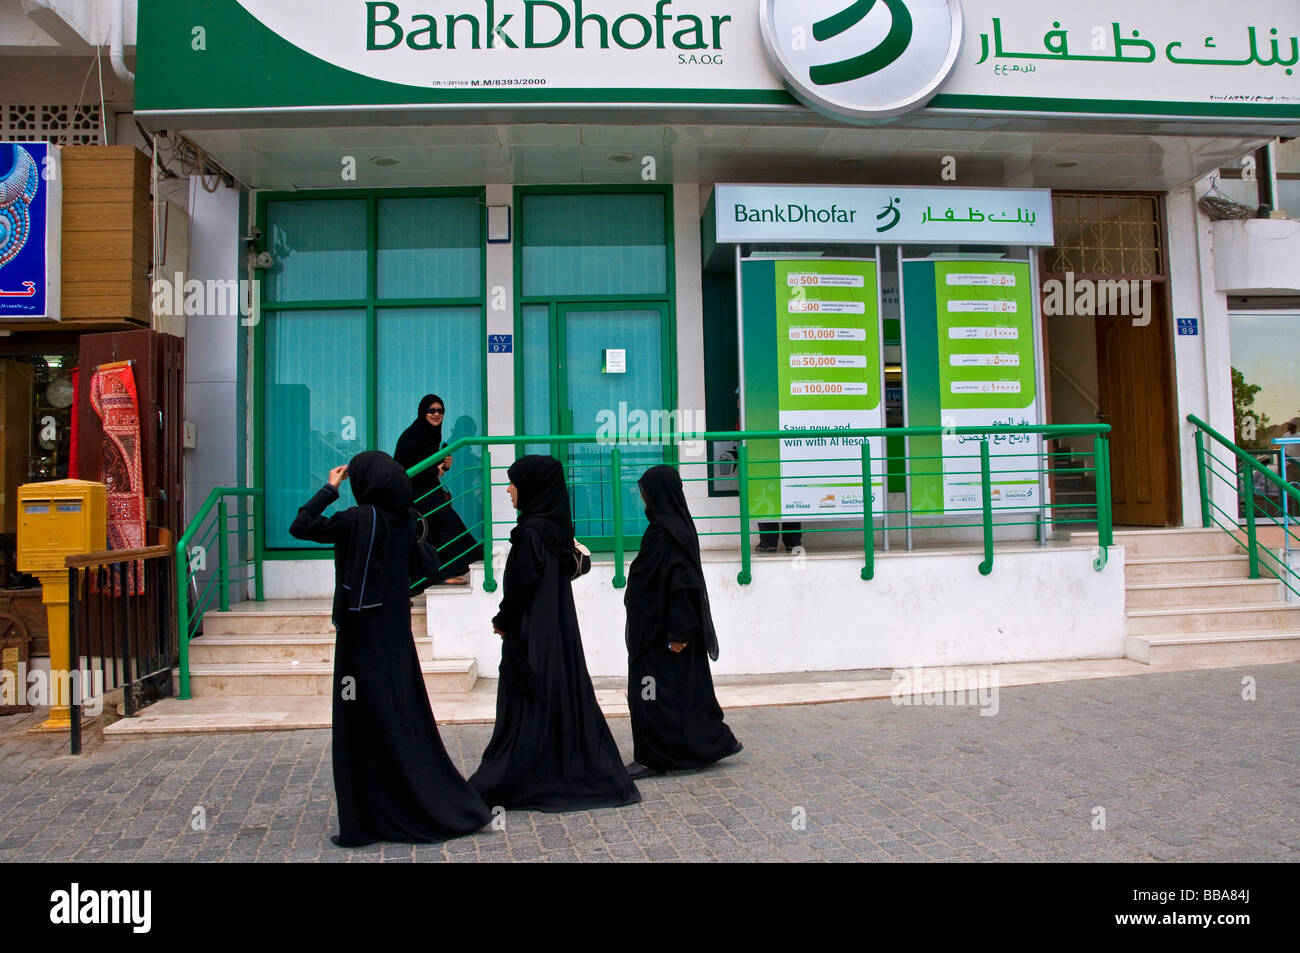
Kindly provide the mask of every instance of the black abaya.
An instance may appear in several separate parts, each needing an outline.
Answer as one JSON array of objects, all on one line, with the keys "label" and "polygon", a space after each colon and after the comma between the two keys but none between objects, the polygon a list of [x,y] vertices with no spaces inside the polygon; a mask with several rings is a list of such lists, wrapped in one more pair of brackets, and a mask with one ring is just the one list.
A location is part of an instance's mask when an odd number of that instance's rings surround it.
[{"label": "black abaya", "polygon": [[[436,548],[441,562],[440,579],[467,575],[471,562],[483,559],[482,544],[473,537],[453,507],[450,495],[441,485],[438,468],[434,466],[411,478],[416,499],[415,507],[422,515],[425,528],[425,541]],[[438,395],[428,394],[421,399],[416,420],[401,434],[392,457],[403,467],[408,470],[432,456],[445,446],[442,437],[442,426],[429,423],[426,414],[430,406],[436,404],[445,408],[445,403]]]},{"label": "black abaya", "polygon": [[489,809],[465,781],[447,755],[432,712],[412,634],[408,568],[416,541],[409,480],[388,455],[373,452],[358,455],[348,467],[355,497],[363,504],[327,518],[322,512],[339,497],[338,490],[327,484],[300,510],[289,532],[296,538],[334,544],[336,576],[334,618],[337,629],[332,707],[334,776],[340,828],[335,844],[351,847],[382,841],[435,842],[477,831],[491,820]]},{"label": "black abaya", "polygon": [[556,459],[524,456],[509,469],[510,479],[519,490],[520,522],[511,535],[512,545],[503,576],[503,600],[493,626],[504,632],[494,731],[477,772],[468,780],[488,805],[556,811],[618,806],[640,802],[640,794],[623,765],[619,751],[599,706],[586,665],[566,561],[571,559],[573,532],[562,468]]},{"label": "black abaya", "polygon": [[[625,595],[629,660],[628,697],[634,745],[634,761],[657,772],[703,768],[740,749],[737,741],[726,724],[713,687],[708,658],[716,659],[718,650],[699,553],[698,540],[677,473],[669,466],[659,466],[646,471],[640,482],[650,525],[644,534],[640,551],[630,567]],[[668,642],[687,643],[679,654],[669,649]]]}]

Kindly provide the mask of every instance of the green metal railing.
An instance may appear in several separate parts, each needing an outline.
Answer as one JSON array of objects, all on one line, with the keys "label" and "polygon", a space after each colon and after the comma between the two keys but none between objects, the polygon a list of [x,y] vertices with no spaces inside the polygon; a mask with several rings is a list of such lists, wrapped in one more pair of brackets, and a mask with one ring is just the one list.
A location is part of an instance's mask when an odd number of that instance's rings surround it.
[{"label": "green metal railing", "polygon": [[[1196,427],[1194,434],[1203,527],[1210,528],[1217,525],[1235,539],[1248,553],[1250,579],[1260,578],[1262,568],[1272,575],[1295,596],[1300,596],[1300,574],[1291,554],[1300,550],[1300,538],[1293,515],[1300,514],[1300,490],[1260,463],[1251,453],[1232,442],[1193,414],[1186,419]],[[1277,552],[1260,542],[1260,522],[1278,529],[1281,546]],[[1212,490],[1217,485],[1230,487],[1237,511],[1229,512],[1216,502]],[[1222,451],[1215,455],[1215,444]]]},{"label": "green metal railing", "polygon": [[[735,530],[713,531],[702,527],[700,536],[737,536],[741,565],[737,580],[742,586],[752,582],[752,522],[792,520],[796,517],[754,512],[750,505],[749,478],[754,466],[779,462],[774,458],[752,459],[750,444],[782,440],[830,438],[860,440],[861,448],[853,459],[859,469],[851,476],[869,487],[874,473],[884,478],[886,487],[891,479],[944,475],[944,463],[958,456],[946,453],[872,457],[869,438],[923,437],[972,438],[980,441],[979,471],[980,503],[966,510],[874,507],[871,493],[863,493],[863,511],[838,515],[862,519],[863,580],[874,578],[877,533],[919,529],[980,528],[983,558],[978,568],[985,576],[993,571],[995,528],[1019,525],[1097,527],[1100,549],[1093,568],[1103,571],[1113,539],[1108,425],[1094,425],[980,428],[925,427],[851,430],[726,431],[669,434],[661,440],[612,439],[591,435],[478,436],[459,440],[406,471],[414,477],[461,449],[481,448],[479,489],[505,486],[491,458],[491,446],[520,448],[544,445],[558,451],[578,445],[600,445],[608,451],[608,462],[568,466],[571,490],[594,487],[609,491],[609,515],[595,518],[577,517],[576,522],[613,524],[610,542],[614,560],[614,586],[622,589],[626,578],[626,554],[630,537],[624,512],[624,489],[640,475],[625,473],[624,451],[714,441],[738,442],[737,473],[740,517],[696,515],[697,525],[725,521],[738,525]],[[1044,483],[1047,478],[1076,475],[1091,478],[1095,484],[1094,503],[1044,503],[1025,520],[996,519],[992,496],[995,460],[1014,464],[1006,468]],[[1062,466],[1081,454],[1078,450],[1043,450],[1030,453],[993,453],[990,443],[1014,435],[1039,436],[1045,441],[1092,438],[1092,465]],[[494,519],[492,492],[482,493],[483,519],[469,530],[483,536],[485,592],[497,589],[493,552],[494,527],[514,525],[514,518]],[[820,533],[845,533],[846,527],[843,520],[826,528],[804,528],[804,536]],[[939,525],[917,527],[913,519],[942,516],[950,519]],[[951,522],[964,511],[979,517],[976,523]],[[599,477],[574,476],[572,471],[598,468]],[[720,483],[722,476],[685,479],[686,482]],[[687,462],[679,468],[715,468],[715,464]],[[601,534],[589,534],[578,524],[578,538]],[[800,480],[818,480],[818,475],[802,474]],[[845,476],[842,472],[821,477]]]},{"label": "green metal railing", "polygon": [[[263,600],[262,563],[253,545],[254,510],[263,493],[262,489],[221,487],[213,489],[176,544],[177,610],[179,643],[180,699],[190,699],[189,643],[205,613],[215,600],[220,611],[229,611],[231,586],[239,584],[246,595],[246,582],[252,579],[256,601]],[[195,589],[195,605],[189,606],[190,585],[206,567],[207,557],[214,541],[218,552],[217,565],[211,569],[211,576],[202,591]],[[230,513],[230,501],[236,502],[236,512]],[[232,544],[237,558],[232,562]]]},{"label": "green metal railing", "polygon": [[[599,446],[606,460],[565,465],[572,491],[599,489],[602,508],[607,498],[609,513],[577,520],[612,527],[612,532],[588,533],[579,525],[578,538],[606,538],[614,560],[613,587],[625,587],[627,550],[635,549],[639,534],[628,529],[644,518],[627,512],[624,495],[635,486],[646,461],[628,462],[629,451],[644,458],[655,447],[670,463],[680,445],[731,442],[738,444],[735,476],[719,475],[717,461],[678,463],[680,469],[709,475],[683,479],[688,483],[735,483],[740,515],[696,515],[701,537],[736,537],[740,558],[739,584],[752,584],[753,522],[789,520],[793,517],[753,511],[749,482],[756,466],[772,468],[779,474],[778,441],[830,438],[857,444],[852,457],[821,459],[820,464],[843,464],[837,473],[801,474],[799,480],[847,479],[868,488],[879,478],[884,486],[918,477],[945,477],[945,463],[957,459],[974,466],[975,457],[944,452],[930,453],[873,456],[870,438],[965,438],[979,441],[978,469],[963,471],[979,483],[979,504],[962,508],[925,508],[910,500],[901,508],[890,508],[888,492],[877,506],[870,492],[863,492],[862,512],[839,512],[835,523],[802,528],[805,537],[821,533],[856,534],[856,519],[861,518],[862,580],[874,579],[878,536],[887,550],[890,536],[905,531],[910,542],[913,531],[979,529],[982,557],[977,570],[985,576],[993,572],[995,529],[1016,526],[1037,526],[1042,539],[1045,528],[1097,528],[1100,549],[1093,568],[1103,571],[1113,540],[1108,425],[1065,425],[1041,427],[961,428],[926,427],[846,430],[732,431],[666,434],[662,440],[609,439],[596,435],[479,436],[460,439],[406,471],[415,477],[461,449],[481,448],[477,483],[445,500],[425,495],[416,506],[426,516],[475,494],[481,495],[483,517],[466,528],[463,548],[448,543],[446,566],[476,548],[475,536],[482,539],[484,591],[498,589],[493,543],[515,520],[513,513],[494,514],[493,491],[506,485],[508,464],[493,466],[491,447],[511,447],[511,460],[522,450],[544,446],[564,456],[580,445]],[[180,699],[190,698],[189,644],[205,611],[213,607],[229,610],[231,586],[253,584],[255,600],[263,600],[262,561],[252,539],[255,520],[261,518],[262,489],[254,488],[214,488],[176,545],[180,660]],[[1092,480],[1096,490],[1092,502],[1043,501],[1034,511],[997,512],[992,495],[997,463],[1044,486],[1052,479]],[[191,608],[186,597],[199,573],[200,551],[205,558],[215,544],[218,556],[210,578]],[[994,446],[1014,435],[1043,438],[1043,449],[1020,453],[994,452]],[[1061,448],[1059,442],[1091,440],[1091,452]],[[942,516],[943,522],[920,522]]]}]

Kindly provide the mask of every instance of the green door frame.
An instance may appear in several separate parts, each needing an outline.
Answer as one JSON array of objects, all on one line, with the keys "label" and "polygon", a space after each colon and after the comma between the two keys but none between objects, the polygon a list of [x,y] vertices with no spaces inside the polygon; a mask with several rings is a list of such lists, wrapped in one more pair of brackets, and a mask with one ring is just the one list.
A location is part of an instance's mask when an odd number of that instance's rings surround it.
[{"label": "green door frame", "polygon": [[[548,342],[551,360],[549,370],[551,433],[571,433],[571,426],[562,428],[569,403],[566,373],[562,370],[565,343],[562,312],[572,310],[660,309],[663,360],[663,394],[666,402],[677,403],[676,307],[676,256],[673,209],[673,186],[630,184],[591,186],[517,186],[514,191],[514,272],[515,288],[514,340],[524,341],[523,312],[525,307],[545,305],[548,309]],[[666,290],[664,294],[524,296],[523,252],[526,214],[523,200],[530,195],[646,194],[657,193],[664,195]],[[524,420],[525,383],[523,363],[516,349],[515,374],[515,432],[519,433]],[[613,551],[613,537],[584,537],[583,541],[595,551]],[[551,454],[564,462],[568,473],[567,456],[562,445],[552,445]],[[676,446],[665,449],[665,462],[677,462]],[[627,540],[627,548],[637,548],[638,540]]]},{"label": "green door frame", "polygon": [[[268,298],[267,282],[259,281],[259,314],[264,318],[271,313],[310,310],[366,310],[367,433],[372,443],[377,437],[378,381],[375,367],[377,355],[377,310],[410,307],[430,308],[464,306],[480,308],[480,337],[486,342],[487,210],[483,186],[466,187],[428,187],[385,189],[327,189],[257,192],[255,221],[264,234],[269,234],[268,215],[270,202],[362,200],[367,203],[366,298],[339,301],[273,301]],[[480,202],[479,296],[470,298],[379,299],[377,295],[378,203],[386,198],[418,198],[473,197]],[[266,320],[258,320],[251,328],[239,330],[251,333],[252,357],[248,371],[252,378],[252,412],[248,420],[252,433],[252,486],[266,489],[266,449],[265,445],[266,387],[269,371],[266,367]],[[254,521],[254,543],[256,559],[268,561],[324,560],[333,558],[332,547],[268,549],[263,518]],[[487,346],[483,346],[480,363],[484,385],[480,411],[486,432],[488,416]]]}]

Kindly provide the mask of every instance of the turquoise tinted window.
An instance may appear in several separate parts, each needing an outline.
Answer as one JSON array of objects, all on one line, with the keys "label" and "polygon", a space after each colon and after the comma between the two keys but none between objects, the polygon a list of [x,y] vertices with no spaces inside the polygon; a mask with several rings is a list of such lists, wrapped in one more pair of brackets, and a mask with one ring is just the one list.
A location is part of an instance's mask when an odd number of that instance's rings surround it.
[{"label": "turquoise tinted window", "polygon": [[[364,310],[304,311],[272,313],[265,316],[266,379],[264,425],[266,512],[265,537],[268,548],[315,547],[292,538],[287,531],[299,508],[326,482],[330,468],[348,463],[354,455],[370,447],[367,420],[366,375],[364,356],[366,349],[366,315]],[[348,484],[344,481],[337,509],[354,505]]]},{"label": "turquoise tinted window", "polygon": [[[378,449],[392,453],[402,432],[415,420],[421,397],[432,392],[443,399],[446,410],[442,440],[447,443],[484,433],[483,408],[483,355],[482,316],[480,307],[380,309],[377,313],[377,377],[379,382]],[[481,538],[482,501],[478,488],[480,484],[481,449],[476,447],[453,454],[452,468],[441,483],[454,497],[453,507],[477,539]]]},{"label": "turquoise tinted window", "polygon": [[[523,434],[546,434],[552,431],[551,404],[551,371],[552,367],[549,326],[550,320],[550,307],[545,305],[528,305],[523,308],[523,338],[516,359],[522,365],[523,387]],[[548,455],[551,451],[550,445],[529,445],[524,452]]]},{"label": "turquoise tinted window", "polygon": [[364,299],[367,293],[367,256],[366,200],[272,202],[268,204],[266,248],[275,258],[275,265],[262,273],[269,301],[330,301]]},{"label": "turquoise tinted window", "polygon": [[469,298],[479,296],[481,267],[480,204],[474,197],[400,198],[378,200],[377,290],[379,298]]},{"label": "turquoise tinted window", "polygon": [[667,294],[668,274],[664,194],[587,194],[525,195],[523,201],[523,295],[530,296]]}]

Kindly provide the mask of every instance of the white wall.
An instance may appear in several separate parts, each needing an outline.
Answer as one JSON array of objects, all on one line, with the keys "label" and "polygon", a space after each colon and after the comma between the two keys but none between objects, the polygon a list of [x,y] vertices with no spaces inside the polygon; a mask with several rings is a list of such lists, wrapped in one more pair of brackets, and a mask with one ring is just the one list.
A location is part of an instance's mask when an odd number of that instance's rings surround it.
[{"label": "white wall", "polygon": [[[1114,548],[1108,565],[1100,574],[1092,568],[1094,549],[1028,549],[998,553],[990,577],[978,574],[979,554],[877,555],[875,579],[861,580],[862,559],[843,556],[756,562],[751,586],[737,584],[738,560],[723,558],[706,561],[705,570],[721,651],[714,673],[735,674],[844,670],[1124,656],[1124,551]],[[480,572],[475,570],[473,592],[433,589],[428,594],[428,625],[437,658],[476,658],[480,676],[497,677],[501,641],[490,629],[502,592],[483,593]],[[612,565],[598,565],[573,587],[589,672],[594,676],[626,675],[623,591],[612,588]]]},{"label": "white wall", "polygon": [[[1200,495],[1194,444],[1195,427],[1186,421],[1187,414],[1195,414],[1227,437],[1232,437],[1234,424],[1232,403],[1227,295],[1216,289],[1213,233],[1210,220],[1198,211],[1196,203],[1209,189],[1209,179],[1171,191],[1167,199],[1170,275],[1174,325],[1179,318],[1199,318],[1199,335],[1174,335],[1175,383],[1178,410],[1177,419],[1183,506],[1182,525],[1201,526]],[[1235,496],[1223,481],[1213,481],[1212,493],[1217,505],[1229,512],[1236,512]]]},{"label": "white wall", "polygon": [[[238,316],[196,315],[186,319],[185,417],[196,426],[196,448],[184,451],[187,523],[213,487],[241,485],[237,464],[240,435],[239,430],[237,368]],[[239,192],[220,185],[215,193],[206,192],[196,177],[190,179],[190,238],[188,278],[201,280],[238,280],[242,277],[238,255]]]}]

